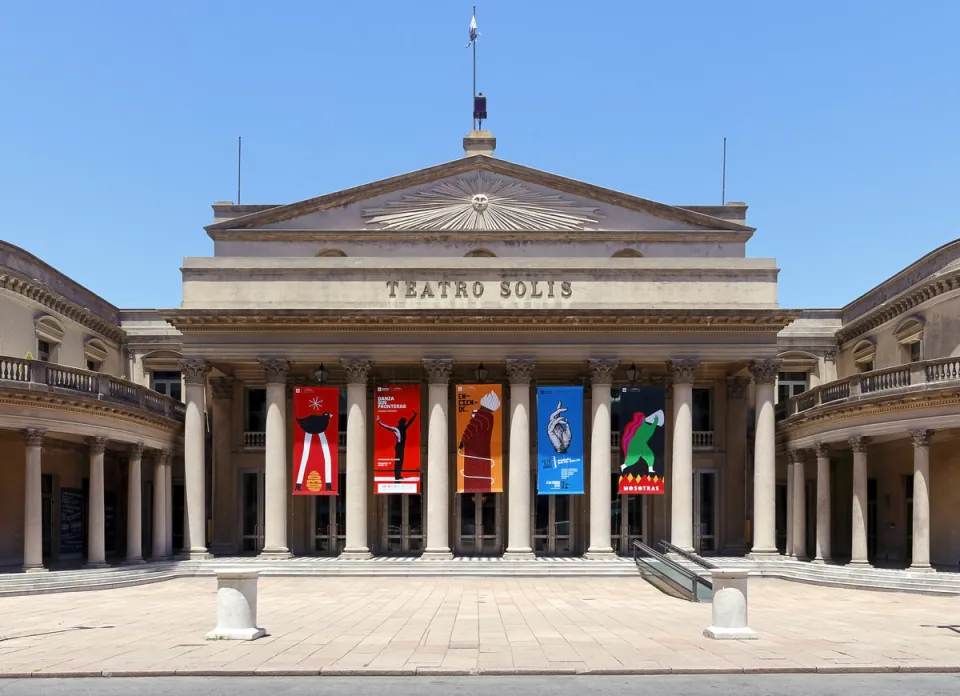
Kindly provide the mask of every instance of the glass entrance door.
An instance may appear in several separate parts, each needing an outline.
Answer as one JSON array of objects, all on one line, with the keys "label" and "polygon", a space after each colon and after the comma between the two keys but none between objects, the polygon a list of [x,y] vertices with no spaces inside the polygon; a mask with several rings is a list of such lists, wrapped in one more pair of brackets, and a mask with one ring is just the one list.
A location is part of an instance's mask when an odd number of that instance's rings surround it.
[{"label": "glass entrance door", "polygon": [[570,555],[573,551],[573,526],[572,522],[573,502],[570,495],[538,495],[534,494],[534,553],[548,555]]},{"label": "glass entrance door", "polygon": [[421,495],[390,494],[380,496],[382,525],[381,542],[383,552],[389,554],[404,554],[419,553],[423,551],[424,538],[423,531],[423,508]]},{"label": "glass entrance door", "polygon": [[335,556],[341,553],[345,545],[346,472],[340,470],[338,478],[338,487],[339,495],[331,496],[314,496],[314,513],[315,517],[314,550],[317,554]]},{"label": "glass entrance door", "polygon": [[619,473],[613,473],[611,477],[611,545],[615,552],[622,555],[633,555],[632,546],[634,541],[645,542],[644,524],[645,518],[644,514],[647,495],[622,495],[618,493]]},{"label": "glass entrance door", "polygon": [[502,493],[476,493],[474,494],[460,494],[456,495],[457,519],[456,552],[466,555],[499,555],[502,551],[501,508]]},{"label": "glass entrance door", "polygon": [[264,544],[264,472],[260,470],[246,470],[240,472],[241,516],[241,553],[254,554],[262,552]]},{"label": "glass entrance door", "polygon": [[707,555],[713,555],[717,553],[718,539],[717,540],[718,516],[717,496],[718,490],[718,473],[713,470],[694,470],[694,498],[693,515],[694,549],[698,554]]}]

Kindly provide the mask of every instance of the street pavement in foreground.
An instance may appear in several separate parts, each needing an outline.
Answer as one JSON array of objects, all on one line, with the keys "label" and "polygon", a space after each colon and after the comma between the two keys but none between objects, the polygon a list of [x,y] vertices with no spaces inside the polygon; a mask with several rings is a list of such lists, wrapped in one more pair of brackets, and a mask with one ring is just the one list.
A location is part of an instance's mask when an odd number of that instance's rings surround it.
[{"label": "street pavement in foreground", "polygon": [[960,669],[960,599],[820,587],[771,579],[750,580],[749,623],[761,636],[754,642],[713,641],[701,635],[710,622],[711,606],[669,598],[639,578],[528,578],[304,577],[260,579],[259,622],[269,635],[253,642],[203,640],[215,623],[216,579],[188,578],[122,589],[0,598],[0,674],[9,676],[35,673],[81,675],[148,673],[163,675],[323,673],[328,674],[481,674],[547,672],[558,673],[635,671],[714,672],[831,670],[910,671]]},{"label": "street pavement in foreground", "polygon": [[24,696],[38,694],[45,696],[222,696],[332,696],[398,696],[404,694],[423,696],[488,696],[491,692],[511,696],[582,696],[585,692],[595,696],[724,696],[770,696],[904,696],[915,694],[926,696],[955,696],[960,690],[960,674],[828,674],[764,675],[583,676],[553,677],[522,676],[417,678],[390,677],[259,677],[254,679],[231,677],[181,677],[125,679],[15,679],[0,681],[0,693],[4,696]]}]

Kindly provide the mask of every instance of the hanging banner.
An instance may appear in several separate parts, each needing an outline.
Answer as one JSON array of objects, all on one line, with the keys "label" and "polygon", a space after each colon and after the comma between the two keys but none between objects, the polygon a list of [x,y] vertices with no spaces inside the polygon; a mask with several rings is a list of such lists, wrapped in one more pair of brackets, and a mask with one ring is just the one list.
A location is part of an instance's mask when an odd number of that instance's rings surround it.
[{"label": "hanging banner", "polygon": [[374,486],[376,494],[419,494],[421,477],[421,431],[418,416],[421,402],[420,385],[416,384],[376,386],[374,448]]},{"label": "hanging banner", "polygon": [[537,456],[538,460],[537,493],[545,495],[554,494],[584,494],[583,460],[584,456],[583,433],[583,388],[579,386],[546,386],[537,388]]},{"label": "hanging banner", "polygon": [[294,495],[338,495],[338,459],[339,389],[335,387],[295,387],[293,403],[294,417],[293,437]]},{"label": "hanging banner", "polygon": [[457,489],[459,493],[503,492],[502,467],[502,385],[480,384],[476,385],[457,385],[456,404],[457,460]]},{"label": "hanging banner", "polygon": [[622,455],[618,490],[620,494],[663,494],[665,490],[665,442],[664,427],[665,389],[661,387],[633,387],[621,389],[619,408],[619,420],[621,431],[620,451]]}]

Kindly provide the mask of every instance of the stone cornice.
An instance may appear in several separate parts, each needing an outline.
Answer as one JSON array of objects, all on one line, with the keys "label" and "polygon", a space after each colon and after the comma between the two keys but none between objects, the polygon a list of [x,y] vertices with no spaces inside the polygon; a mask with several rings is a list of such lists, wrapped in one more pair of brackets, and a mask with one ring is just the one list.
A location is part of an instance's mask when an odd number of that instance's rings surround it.
[{"label": "stone cornice", "polygon": [[731,230],[752,233],[755,228],[688,210],[656,202],[512,163],[502,159],[477,155],[464,158],[340,191],[213,224],[205,228],[209,235],[229,230],[247,229],[280,222],[323,210],[338,208],[410,187],[422,185],[446,177],[471,172],[484,171],[511,177],[526,182],[622,208],[650,214],[664,219],[677,220],[708,230]]},{"label": "stone cornice", "polygon": [[960,288],[960,267],[930,278],[912,287],[902,294],[870,310],[837,331],[837,340],[842,345],[847,343],[913,309],[924,302],[943,294]]},{"label": "stone cornice", "polygon": [[[535,231],[527,232],[498,231],[488,232],[431,232],[362,230],[336,231],[289,229],[254,229],[237,230],[215,230],[207,232],[214,241],[239,241],[266,242],[270,241],[323,243],[340,245],[366,242],[445,243],[535,242],[539,240],[557,243],[556,233]],[[563,242],[589,242],[650,243],[691,242],[737,243],[749,241],[752,232],[726,230],[707,230],[700,232],[685,230],[651,230],[633,231],[588,230],[582,231],[563,232]]]},{"label": "stone cornice", "polygon": [[489,331],[569,332],[590,331],[661,332],[668,331],[721,332],[777,332],[793,320],[795,314],[784,310],[700,310],[588,311],[538,310],[526,312],[494,311],[477,314],[453,311],[439,312],[428,310],[416,313],[390,312],[349,313],[333,310],[280,310],[265,312],[238,310],[173,310],[164,311],[165,317],[184,333],[197,332],[317,331],[431,332],[480,330]]},{"label": "stone cornice", "polygon": [[67,299],[41,283],[21,277],[4,269],[0,274],[0,288],[16,293],[41,305],[52,312],[67,318],[104,337],[118,344],[123,343],[124,333],[119,327],[119,314],[117,314],[117,324],[113,324],[87,309]]}]

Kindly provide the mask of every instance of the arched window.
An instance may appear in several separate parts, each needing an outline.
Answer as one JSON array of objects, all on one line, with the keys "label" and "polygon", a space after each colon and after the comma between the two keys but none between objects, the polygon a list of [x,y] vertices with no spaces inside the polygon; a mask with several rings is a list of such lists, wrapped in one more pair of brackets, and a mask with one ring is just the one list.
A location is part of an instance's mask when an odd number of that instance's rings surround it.
[{"label": "arched window", "polygon": [[316,253],[316,257],[344,257],[348,256],[340,249],[331,248],[329,249],[322,249]]},{"label": "arched window", "polygon": [[922,361],[924,359],[923,344],[924,323],[922,317],[918,316],[912,316],[903,321],[895,331],[895,336],[901,347],[902,356],[905,363]]},{"label": "arched window", "polygon": [[58,351],[65,335],[65,331],[61,323],[51,315],[41,315],[35,319],[35,330],[37,350],[33,357],[41,361],[57,363],[58,359]]},{"label": "arched window", "polygon": [[626,248],[619,250],[612,255],[612,258],[642,258],[643,254],[635,249],[629,248]]},{"label": "arched window", "polygon": [[876,346],[872,341],[864,339],[857,343],[853,352],[853,359],[858,372],[869,372],[875,369],[874,361],[876,353]]},{"label": "arched window", "polygon": [[107,349],[103,342],[98,339],[91,338],[84,344],[85,368],[91,371],[99,372],[107,357]]},{"label": "arched window", "polygon": [[465,257],[497,257],[494,253],[487,249],[483,248],[478,248],[472,250],[465,254]]}]

